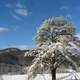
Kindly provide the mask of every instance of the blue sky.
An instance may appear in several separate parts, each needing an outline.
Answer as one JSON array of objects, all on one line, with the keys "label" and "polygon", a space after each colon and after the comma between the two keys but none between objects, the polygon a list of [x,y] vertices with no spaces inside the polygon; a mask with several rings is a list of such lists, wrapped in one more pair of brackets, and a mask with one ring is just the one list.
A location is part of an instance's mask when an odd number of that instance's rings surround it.
[{"label": "blue sky", "polygon": [[35,42],[31,39],[35,36],[36,33],[36,30],[41,24],[44,20],[52,16],[64,16],[71,20],[71,22],[72,20],[74,24],[76,27],[78,35],[80,32],[80,26],[79,28],[80,22],[80,0],[0,0],[0,48],[4,48],[13,46],[22,48],[35,46]]}]

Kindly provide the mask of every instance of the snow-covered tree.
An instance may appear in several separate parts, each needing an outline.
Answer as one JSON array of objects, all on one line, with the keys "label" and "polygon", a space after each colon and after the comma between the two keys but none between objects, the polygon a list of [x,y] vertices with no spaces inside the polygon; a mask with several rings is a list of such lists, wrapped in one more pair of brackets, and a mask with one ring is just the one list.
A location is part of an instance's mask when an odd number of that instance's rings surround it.
[{"label": "snow-covered tree", "polygon": [[28,70],[28,79],[32,79],[31,78],[36,76],[37,73],[40,73],[41,74],[48,70],[51,72],[52,76],[52,80],[56,80],[56,70],[60,65],[64,63],[64,60],[66,64],[70,66],[75,70],[77,70],[77,66],[75,61],[73,61],[75,60],[70,57],[74,56],[75,57],[76,55],[76,59],[80,54],[80,42],[77,42],[79,41],[75,38],[74,34],[75,36],[75,29],[72,23],[68,20],[61,16],[59,17],[52,17],[44,21],[42,25],[40,27],[37,32],[37,36],[36,34],[35,39],[37,43],[38,44],[39,44],[37,48],[31,53],[29,54],[34,55],[35,55],[35,57],[32,63],[32,64]]}]

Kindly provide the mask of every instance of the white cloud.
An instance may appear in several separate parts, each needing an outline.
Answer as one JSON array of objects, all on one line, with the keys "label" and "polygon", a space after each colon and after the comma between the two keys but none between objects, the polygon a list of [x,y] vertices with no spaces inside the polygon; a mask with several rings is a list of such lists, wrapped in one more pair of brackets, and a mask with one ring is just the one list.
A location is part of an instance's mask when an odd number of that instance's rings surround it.
[{"label": "white cloud", "polygon": [[20,21],[21,19],[22,21],[21,17],[18,16],[12,13],[11,14],[14,19],[15,17],[15,19]]},{"label": "white cloud", "polygon": [[28,49],[28,46],[26,45],[20,45],[16,47],[20,49],[23,50]]},{"label": "white cloud", "polygon": [[6,7],[10,9],[9,12],[11,13],[12,17],[16,19],[17,20],[21,20],[22,17],[24,17],[28,16],[28,11],[25,4],[19,3],[20,2],[16,3],[11,3],[5,4],[5,8]]},{"label": "white cloud", "polygon": [[27,9],[22,8],[20,9],[15,9],[15,12],[20,15],[23,16],[28,16],[28,12]]},{"label": "white cloud", "polygon": [[23,50],[28,49],[30,48],[26,45],[12,45],[10,43],[8,47],[10,47],[14,48],[12,47],[17,48]]},{"label": "white cloud", "polygon": [[18,8],[26,8],[25,5],[20,4],[22,3],[17,3],[16,6]]},{"label": "white cloud", "polygon": [[60,10],[69,10],[69,7],[67,6],[62,6],[61,5]]},{"label": "white cloud", "polygon": [[17,2],[16,7],[14,11],[18,14],[22,16],[28,16],[28,11],[25,5],[21,4],[22,3],[18,3]]},{"label": "white cloud", "polygon": [[0,32],[8,32],[9,30],[9,29],[4,27],[0,27]]}]

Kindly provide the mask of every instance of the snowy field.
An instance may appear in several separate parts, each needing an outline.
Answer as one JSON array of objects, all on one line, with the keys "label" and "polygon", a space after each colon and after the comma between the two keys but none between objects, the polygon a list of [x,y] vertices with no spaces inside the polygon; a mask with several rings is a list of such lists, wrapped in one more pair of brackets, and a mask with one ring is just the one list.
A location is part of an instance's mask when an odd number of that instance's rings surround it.
[{"label": "snowy field", "polygon": [[[75,75],[76,75],[77,80],[80,80],[80,73],[57,73],[57,80],[75,80],[74,74]],[[27,77],[27,75],[0,75],[0,80],[28,80]],[[49,74],[44,74],[42,75],[38,74],[36,78],[32,80],[51,80],[51,75]]]}]

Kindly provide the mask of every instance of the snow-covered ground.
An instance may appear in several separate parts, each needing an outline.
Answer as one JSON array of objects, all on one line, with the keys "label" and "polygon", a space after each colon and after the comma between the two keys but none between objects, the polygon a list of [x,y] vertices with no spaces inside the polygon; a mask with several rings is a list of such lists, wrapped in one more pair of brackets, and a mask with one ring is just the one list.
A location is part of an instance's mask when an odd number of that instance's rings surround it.
[{"label": "snow-covered ground", "polygon": [[[57,80],[75,80],[75,79],[74,75],[77,75],[75,76],[79,79],[77,80],[80,80],[80,73],[73,73],[75,74],[72,73],[57,73]],[[27,80],[27,75],[26,74],[24,75],[0,75],[0,80]],[[32,80],[51,80],[51,75],[49,74],[44,74],[42,75],[38,74],[36,78]]]}]

